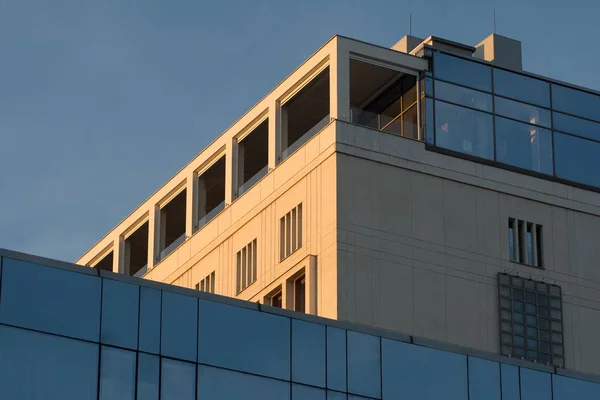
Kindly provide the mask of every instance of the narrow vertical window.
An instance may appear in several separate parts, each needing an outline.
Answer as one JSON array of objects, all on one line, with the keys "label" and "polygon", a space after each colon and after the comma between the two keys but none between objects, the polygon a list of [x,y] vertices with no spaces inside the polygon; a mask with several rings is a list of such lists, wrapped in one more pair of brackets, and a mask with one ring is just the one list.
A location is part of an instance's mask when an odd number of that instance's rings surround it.
[{"label": "narrow vertical window", "polygon": [[541,268],[543,267],[543,235],[542,226],[531,222],[509,218],[508,221],[508,248],[510,261]]},{"label": "narrow vertical window", "polygon": [[519,220],[518,222],[518,226],[519,256],[519,262],[521,263],[525,263],[525,248],[524,244],[525,242],[525,234],[523,221]]},{"label": "narrow vertical window", "polygon": [[305,290],[305,275],[302,275],[294,281],[294,310],[298,312],[305,312],[305,297],[306,299]]},{"label": "narrow vertical window", "polygon": [[526,240],[527,260],[527,264],[534,265],[533,248],[533,224],[531,223],[527,223]]},{"label": "narrow vertical window", "polygon": [[282,300],[282,292],[280,291],[272,296],[271,298],[270,305],[274,307],[281,308],[282,308],[283,303]]},{"label": "narrow vertical window", "polygon": [[[256,238],[236,253],[236,293],[238,294],[257,280],[257,240]],[[214,286],[214,283],[210,284]]]},{"label": "narrow vertical window", "polygon": [[543,237],[542,226],[540,225],[536,225],[536,229],[537,259],[538,265],[536,266],[542,267],[543,265]]},{"label": "narrow vertical window", "polygon": [[302,204],[300,203],[299,205],[280,218],[280,260],[283,260],[298,249],[302,247],[302,236],[303,232],[302,227]]},{"label": "narrow vertical window", "polygon": [[508,225],[508,231],[509,251],[509,255],[510,261],[516,261],[515,256],[515,220],[511,218],[509,218]]}]

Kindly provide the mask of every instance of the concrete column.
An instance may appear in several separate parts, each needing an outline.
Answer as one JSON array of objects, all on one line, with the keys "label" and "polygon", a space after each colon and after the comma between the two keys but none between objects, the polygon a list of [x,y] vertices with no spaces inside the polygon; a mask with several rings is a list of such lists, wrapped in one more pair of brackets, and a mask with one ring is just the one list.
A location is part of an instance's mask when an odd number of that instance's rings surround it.
[{"label": "concrete column", "polygon": [[308,263],[305,272],[306,289],[305,300],[305,313],[313,315],[317,315],[317,260],[315,256],[309,256]]},{"label": "concrete column", "polygon": [[233,198],[233,182],[234,166],[235,162],[234,158],[233,141],[231,140],[226,144],[225,159],[225,205],[231,205]]},{"label": "concrete column", "polygon": [[123,273],[124,261],[124,240],[122,236],[118,236],[113,243],[113,267],[112,271],[116,273]]},{"label": "concrete column", "polygon": [[350,121],[350,82],[349,59],[349,50],[344,39],[339,37],[335,39],[335,46],[330,58],[330,114],[331,118],[346,121]]},{"label": "concrete column", "polygon": [[148,270],[151,270],[155,266],[155,261],[158,255],[158,239],[160,234],[159,229],[161,224],[156,222],[159,221],[160,215],[160,208],[155,204],[149,212],[148,223]]},{"label": "concrete column", "polygon": [[237,139],[233,139],[233,163],[232,167],[234,172],[232,178],[232,183],[233,199],[238,198],[238,192],[239,182],[243,180],[244,168],[244,151],[243,147],[240,147]]},{"label": "concrete column", "polygon": [[279,139],[281,113],[278,101],[274,100],[269,103],[268,118],[268,163],[269,171],[276,167],[281,150]]},{"label": "concrete column", "polygon": [[191,237],[194,232],[194,228],[197,217],[196,212],[197,192],[196,175],[194,172],[190,172],[187,177],[186,184],[186,224],[185,233],[187,238]]},{"label": "concrete column", "polygon": [[294,309],[294,281],[288,278],[282,285],[282,308],[293,311]]}]

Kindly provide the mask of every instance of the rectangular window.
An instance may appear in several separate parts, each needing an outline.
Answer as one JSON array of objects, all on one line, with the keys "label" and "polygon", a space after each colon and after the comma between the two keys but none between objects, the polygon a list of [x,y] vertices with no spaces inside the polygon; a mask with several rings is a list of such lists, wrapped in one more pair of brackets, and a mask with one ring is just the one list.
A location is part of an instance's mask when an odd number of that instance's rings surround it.
[{"label": "rectangular window", "polygon": [[283,308],[282,293],[283,292],[279,291],[271,297],[270,301],[270,305],[274,307],[281,308]]},{"label": "rectangular window", "polygon": [[208,275],[198,283],[196,285],[196,290],[214,294],[215,292],[215,271],[214,271]]},{"label": "rectangular window", "polygon": [[280,220],[280,261],[286,258],[298,249],[302,247],[302,202],[299,205],[285,215]]},{"label": "rectangular window", "polygon": [[500,311],[501,351],[503,355],[519,358],[560,367],[564,367],[564,347],[562,323],[562,311],[561,288],[558,286],[506,274],[500,272],[498,280]]},{"label": "rectangular window", "polygon": [[306,288],[306,279],[304,274],[298,278],[294,282],[294,311],[301,312],[305,312]]},{"label": "rectangular window", "polygon": [[509,218],[508,225],[508,233],[509,257],[510,261],[541,268],[543,267],[542,234],[542,226],[531,222]]},{"label": "rectangular window", "polygon": [[257,277],[257,239],[255,239],[238,252],[236,256],[236,294],[238,294],[256,281]]}]

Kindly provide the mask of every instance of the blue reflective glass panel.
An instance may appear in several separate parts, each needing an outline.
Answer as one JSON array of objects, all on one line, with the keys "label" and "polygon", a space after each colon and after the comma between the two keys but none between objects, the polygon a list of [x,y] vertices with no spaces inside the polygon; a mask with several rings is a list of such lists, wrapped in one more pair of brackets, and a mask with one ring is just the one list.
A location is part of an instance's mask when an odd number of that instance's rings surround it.
[{"label": "blue reflective glass panel", "polygon": [[551,377],[549,373],[524,368],[520,368],[521,384],[521,400],[552,400],[551,385]]},{"label": "blue reflective glass panel", "polygon": [[552,175],[553,171],[552,150],[552,135],[550,130],[545,129],[530,125],[499,117],[496,117],[496,161],[533,171]]},{"label": "blue reflective glass panel", "polygon": [[435,78],[445,80],[456,83],[476,89],[491,92],[492,83],[491,74],[491,67],[475,62],[452,56],[437,52],[434,52],[434,74]]},{"label": "blue reflective glass panel", "polygon": [[292,400],[326,400],[326,390],[308,386],[296,384],[292,384]]},{"label": "blue reflective glass panel", "polygon": [[103,346],[101,353],[100,395],[100,400],[134,400],[136,380],[136,353],[131,351],[123,350],[112,347]]},{"label": "blue reflective glass panel", "polygon": [[327,329],[327,388],[345,392],[347,388],[346,381],[346,332],[345,330],[328,326]]},{"label": "blue reflective glass panel", "polygon": [[138,342],[138,327],[139,293],[139,286],[125,283],[108,279],[103,279],[102,314],[102,325],[101,339],[102,343],[137,350]]},{"label": "blue reflective glass panel", "polygon": [[553,112],[553,125],[555,130],[570,133],[597,141],[600,141],[600,124],[579,118],[566,115],[561,113]]},{"label": "blue reflective glass panel", "polygon": [[98,358],[98,345],[71,339],[0,325],[0,399],[18,399],[37,400],[60,399],[97,400]]},{"label": "blue reflective glass panel", "polygon": [[466,356],[387,339],[382,339],[383,396],[390,399],[401,398],[445,399],[454,400],[467,398],[467,363]]},{"label": "blue reflective glass panel", "polygon": [[501,400],[500,385],[500,368],[499,363],[492,361],[472,357],[468,357],[469,385],[469,400]]},{"label": "blue reflective glass panel", "polygon": [[519,120],[525,122],[546,127],[551,127],[551,112],[548,110],[523,103],[496,96],[495,99],[495,113],[504,116]]},{"label": "blue reflective glass panel", "polygon": [[268,376],[281,379],[290,380],[290,322],[288,318],[247,309],[204,300],[200,300],[200,306],[199,313],[200,317],[199,326],[198,359],[200,363]]},{"label": "blue reflective glass panel", "polygon": [[492,115],[438,101],[435,102],[436,138],[436,145],[451,150],[478,157],[489,159],[493,159],[493,126]]},{"label": "blue reflective glass panel", "polygon": [[593,186],[600,187],[600,143],[593,142],[588,140],[554,132],[555,148],[555,158],[556,174],[558,177]]},{"label": "blue reflective glass panel", "polygon": [[351,331],[347,331],[347,357],[348,361],[347,366],[348,392],[351,393],[381,399],[381,379],[380,338],[375,336],[360,333]]},{"label": "blue reflective glass panel", "polygon": [[558,375],[553,375],[553,393],[554,395],[553,400],[589,399],[600,399],[600,384],[598,383],[585,381]]},{"label": "blue reflective glass panel", "polygon": [[142,286],[140,289],[140,305],[139,328],[139,350],[150,353],[159,354],[160,350],[161,308],[161,291]]},{"label": "blue reflective glass panel", "polygon": [[325,387],[326,381],[325,360],[325,326],[318,324],[292,319],[292,381],[316,386]]},{"label": "blue reflective glass panel", "polygon": [[200,365],[198,367],[198,399],[240,400],[241,399],[282,400],[290,400],[290,383],[249,374]]},{"label": "blue reflective glass panel", "polygon": [[32,329],[98,342],[100,331],[100,304],[101,278],[90,275],[11,259],[3,257],[2,298],[0,305],[0,322]]},{"label": "blue reflective glass panel", "polygon": [[502,396],[502,400],[520,400],[519,370],[516,366],[505,364],[501,364],[501,380]]},{"label": "blue reflective glass panel", "polygon": [[345,393],[338,392],[334,391],[327,391],[327,400],[347,400],[347,394]]},{"label": "blue reflective glass panel", "polygon": [[549,83],[544,81],[499,69],[494,68],[493,74],[494,76],[494,92],[497,94],[519,100],[545,107],[550,107],[550,96]]},{"label": "blue reflective glass panel", "polygon": [[426,98],[424,103],[423,101],[421,104],[423,112],[424,129],[426,142],[433,145],[435,140],[434,139],[435,134],[434,131],[435,127],[434,118],[434,100],[430,98]]},{"label": "blue reflective glass panel", "polygon": [[159,396],[159,382],[160,358],[157,356],[139,352],[138,357],[137,395],[137,400],[158,400]]},{"label": "blue reflective glass panel", "polygon": [[455,85],[440,81],[435,81],[435,95],[436,99],[443,100],[465,106],[478,109],[484,111],[492,112],[492,96],[489,94],[474,90]]},{"label": "blue reflective glass panel", "polygon": [[571,114],[595,120],[600,122],[600,96],[554,84],[552,86],[552,106],[554,110],[561,111]]},{"label": "blue reflective glass panel", "polygon": [[163,291],[162,296],[162,318],[161,355],[192,361],[196,361],[197,353],[197,342],[198,338],[197,334],[198,324],[197,320],[198,306],[198,299],[193,297],[186,296],[174,293]]},{"label": "blue reflective glass panel", "polygon": [[162,358],[161,375],[161,400],[195,400],[196,370],[196,365],[194,364]]}]

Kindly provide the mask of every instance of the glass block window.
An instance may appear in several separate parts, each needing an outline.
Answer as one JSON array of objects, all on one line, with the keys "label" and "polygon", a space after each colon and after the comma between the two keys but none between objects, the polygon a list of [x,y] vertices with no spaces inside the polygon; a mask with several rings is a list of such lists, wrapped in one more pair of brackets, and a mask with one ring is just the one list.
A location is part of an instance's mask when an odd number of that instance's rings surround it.
[{"label": "glass block window", "polygon": [[564,367],[564,349],[562,311],[561,288],[558,286],[506,274],[500,272],[499,280],[500,325],[501,335],[501,354],[559,367]]}]

